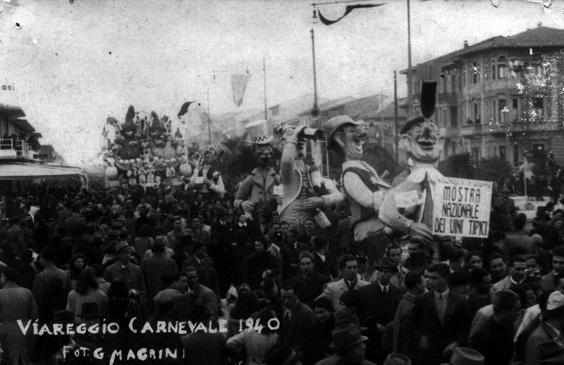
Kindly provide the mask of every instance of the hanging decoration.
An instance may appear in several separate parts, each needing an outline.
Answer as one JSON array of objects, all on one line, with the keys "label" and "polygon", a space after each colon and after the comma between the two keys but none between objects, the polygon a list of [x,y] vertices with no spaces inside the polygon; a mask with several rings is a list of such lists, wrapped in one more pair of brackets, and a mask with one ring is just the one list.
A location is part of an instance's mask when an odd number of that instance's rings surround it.
[{"label": "hanging decoration", "polygon": [[[340,17],[334,20],[327,19],[321,12],[319,8],[314,8],[314,19],[316,16],[316,11],[319,16],[320,21],[325,25],[329,26],[341,20],[354,10],[357,9],[371,8],[378,7],[386,4],[384,3],[380,4],[365,4],[347,5],[345,9],[345,13]],[[316,4],[313,5],[316,6]]]},{"label": "hanging decoration", "polygon": [[233,101],[236,106],[240,107],[243,101],[243,98],[250,78],[250,74],[248,72],[244,74],[235,74],[231,75],[231,82],[233,97]]}]

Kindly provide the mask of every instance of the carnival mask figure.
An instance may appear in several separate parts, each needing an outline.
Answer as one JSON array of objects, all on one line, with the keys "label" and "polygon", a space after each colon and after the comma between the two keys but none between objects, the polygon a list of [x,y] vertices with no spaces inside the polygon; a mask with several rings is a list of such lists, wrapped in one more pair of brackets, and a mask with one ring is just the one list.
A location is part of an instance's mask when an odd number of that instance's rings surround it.
[{"label": "carnival mask figure", "polygon": [[351,123],[345,124],[335,132],[331,142],[336,143],[344,154],[346,160],[360,160],[364,154],[363,148],[366,141],[366,125],[363,123],[354,123],[351,119]]},{"label": "carnival mask figure", "polygon": [[427,164],[434,164],[438,162],[444,145],[444,139],[440,134],[439,129],[433,121],[429,119],[419,118],[422,120],[419,123],[415,123],[411,128],[401,135],[401,139],[404,146],[407,151],[410,158],[414,161]]},{"label": "carnival mask figure", "polygon": [[438,244],[439,238],[432,235],[433,213],[433,201],[437,195],[436,187],[438,182],[449,181],[436,168],[442,151],[443,141],[438,128],[431,118],[435,109],[436,82],[423,82],[421,96],[421,109],[422,115],[408,120],[401,131],[401,140],[408,153],[409,158],[413,161],[413,168],[405,180],[399,184],[385,197],[379,217],[387,225],[396,231],[423,239],[435,252],[435,258],[439,259]]},{"label": "carnival mask figure", "polygon": [[250,123],[245,126],[247,137],[247,143],[252,146],[256,155],[259,159],[259,165],[254,168],[249,175],[240,182],[238,190],[235,197],[234,204],[236,208],[242,208],[248,217],[249,216],[268,211],[272,211],[276,209],[276,203],[274,195],[274,186],[280,185],[280,177],[277,171],[270,167],[270,160],[273,152],[272,143],[273,138],[268,129],[266,120],[259,120]]},{"label": "carnival mask figure", "polygon": [[[328,220],[322,211],[323,208],[339,203],[344,199],[343,195],[336,187],[334,182],[321,176],[320,167],[314,163],[321,159],[313,157],[313,165],[306,163],[306,142],[318,143],[322,137],[323,132],[319,130],[302,126],[293,127],[282,124],[275,127],[275,135],[279,136],[283,147],[281,162],[282,203],[278,210],[281,221],[289,224],[291,228],[296,228],[308,220],[315,220],[320,227],[327,226]],[[312,150],[318,150],[312,146]]]},{"label": "carnival mask figure", "polygon": [[326,124],[326,132],[328,140],[328,147],[344,155],[344,161],[342,168],[341,184],[345,195],[349,203],[355,243],[368,256],[370,265],[376,263],[382,256],[391,240],[384,232],[385,225],[378,219],[378,215],[382,201],[390,186],[381,178],[373,167],[361,160],[366,139],[366,124],[361,121],[355,121],[343,114],[330,119]]}]

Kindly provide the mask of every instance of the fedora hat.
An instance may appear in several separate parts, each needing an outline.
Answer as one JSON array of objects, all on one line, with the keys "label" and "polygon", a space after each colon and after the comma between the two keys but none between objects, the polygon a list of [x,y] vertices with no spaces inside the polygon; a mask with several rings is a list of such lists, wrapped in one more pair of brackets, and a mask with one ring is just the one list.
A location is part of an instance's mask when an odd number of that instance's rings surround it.
[{"label": "fedora hat", "polygon": [[332,340],[330,346],[334,349],[346,349],[366,341],[368,339],[366,336],[362,336],[359,326],[351,323],[347,324],[344,324],[337,327],[331,332]]},{"label": "fedora hat", "polygon": [[384,365],[411,365],[411,361],[409,357],[400,353],[390,353],[385,360],[383,364]]},{"label": "fedora hat", "polygon": [[397,264],[388,257],[384,257],[374,266],[376,270],[382,270],[386,269],[394,271],[398,271]]},{"label": "fedora hat", "polygon": [[471,348],[463,347],[456,347],[453,351],[450,361],[450,365],[483,365],[485,361],[483,354]]},{"label": "fedora hat", "polygon": [[339,128],[345,125],[349,125],[358,126],[362,125],[364,123],[361,121],[355,121],[347,115],[338,115],[328,120],[325,126],[324,131],[327,137],[328,147],[333,147],[334,145],[333,137]]}]

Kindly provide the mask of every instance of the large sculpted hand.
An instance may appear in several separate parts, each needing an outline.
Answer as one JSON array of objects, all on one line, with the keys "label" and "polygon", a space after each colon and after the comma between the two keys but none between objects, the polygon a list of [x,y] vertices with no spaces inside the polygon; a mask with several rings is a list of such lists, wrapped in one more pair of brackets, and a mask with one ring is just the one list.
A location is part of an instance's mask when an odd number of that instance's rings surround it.
[{"label": "large sculpted hand", "polygon": [[424,224],[422,223],[413,222],[409,227],[408,234],[413,237],[418,237],[422,239],[428,244],[432,243],[433,241],[433,235],[431,229]]},{"label": "large sculpted hand", "polygon": [[304,209],[311,210],[322,207],[324,203],[324,200],[320,197],[312,197],[304,199],[302,205]]},{"label": "large sculpted hand", "polygon": [[289,142],[298,143],[302,138],[303,140],[303,130],[307,127],[303,126],[299,126],[295,128],[287,128],[284,132],[284,137],[287,142]]},{"label": "large sculpted hand", "polygon": [[255,204],[249,201],[243,201],[241,204],[242,209],[246,212],[251,212],[254,210],[255,206]]}]

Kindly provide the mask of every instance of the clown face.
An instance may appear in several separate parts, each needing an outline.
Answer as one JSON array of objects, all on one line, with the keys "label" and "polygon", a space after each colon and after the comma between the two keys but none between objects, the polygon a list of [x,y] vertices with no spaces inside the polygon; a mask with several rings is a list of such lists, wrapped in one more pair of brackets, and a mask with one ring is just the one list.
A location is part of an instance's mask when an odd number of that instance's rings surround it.
[{"label": "clown face", "polygon": [[402,140],[407,150],[410,157],[415,161],[429,163],[433,163],[438,161],[441,153],[444,141],[440,134],[439,128],[430,120],[426,120],[422,122],[414,125],[406,134],[402,135]]},{"label": "clown face", "polygon": [[334,138],[341,148],[347,160],[358,160],[362,158],[363,154],[363,147],[366,141],[366,125],[357,126],[349,124],[342,127],[340,131],[335,134]]}]

